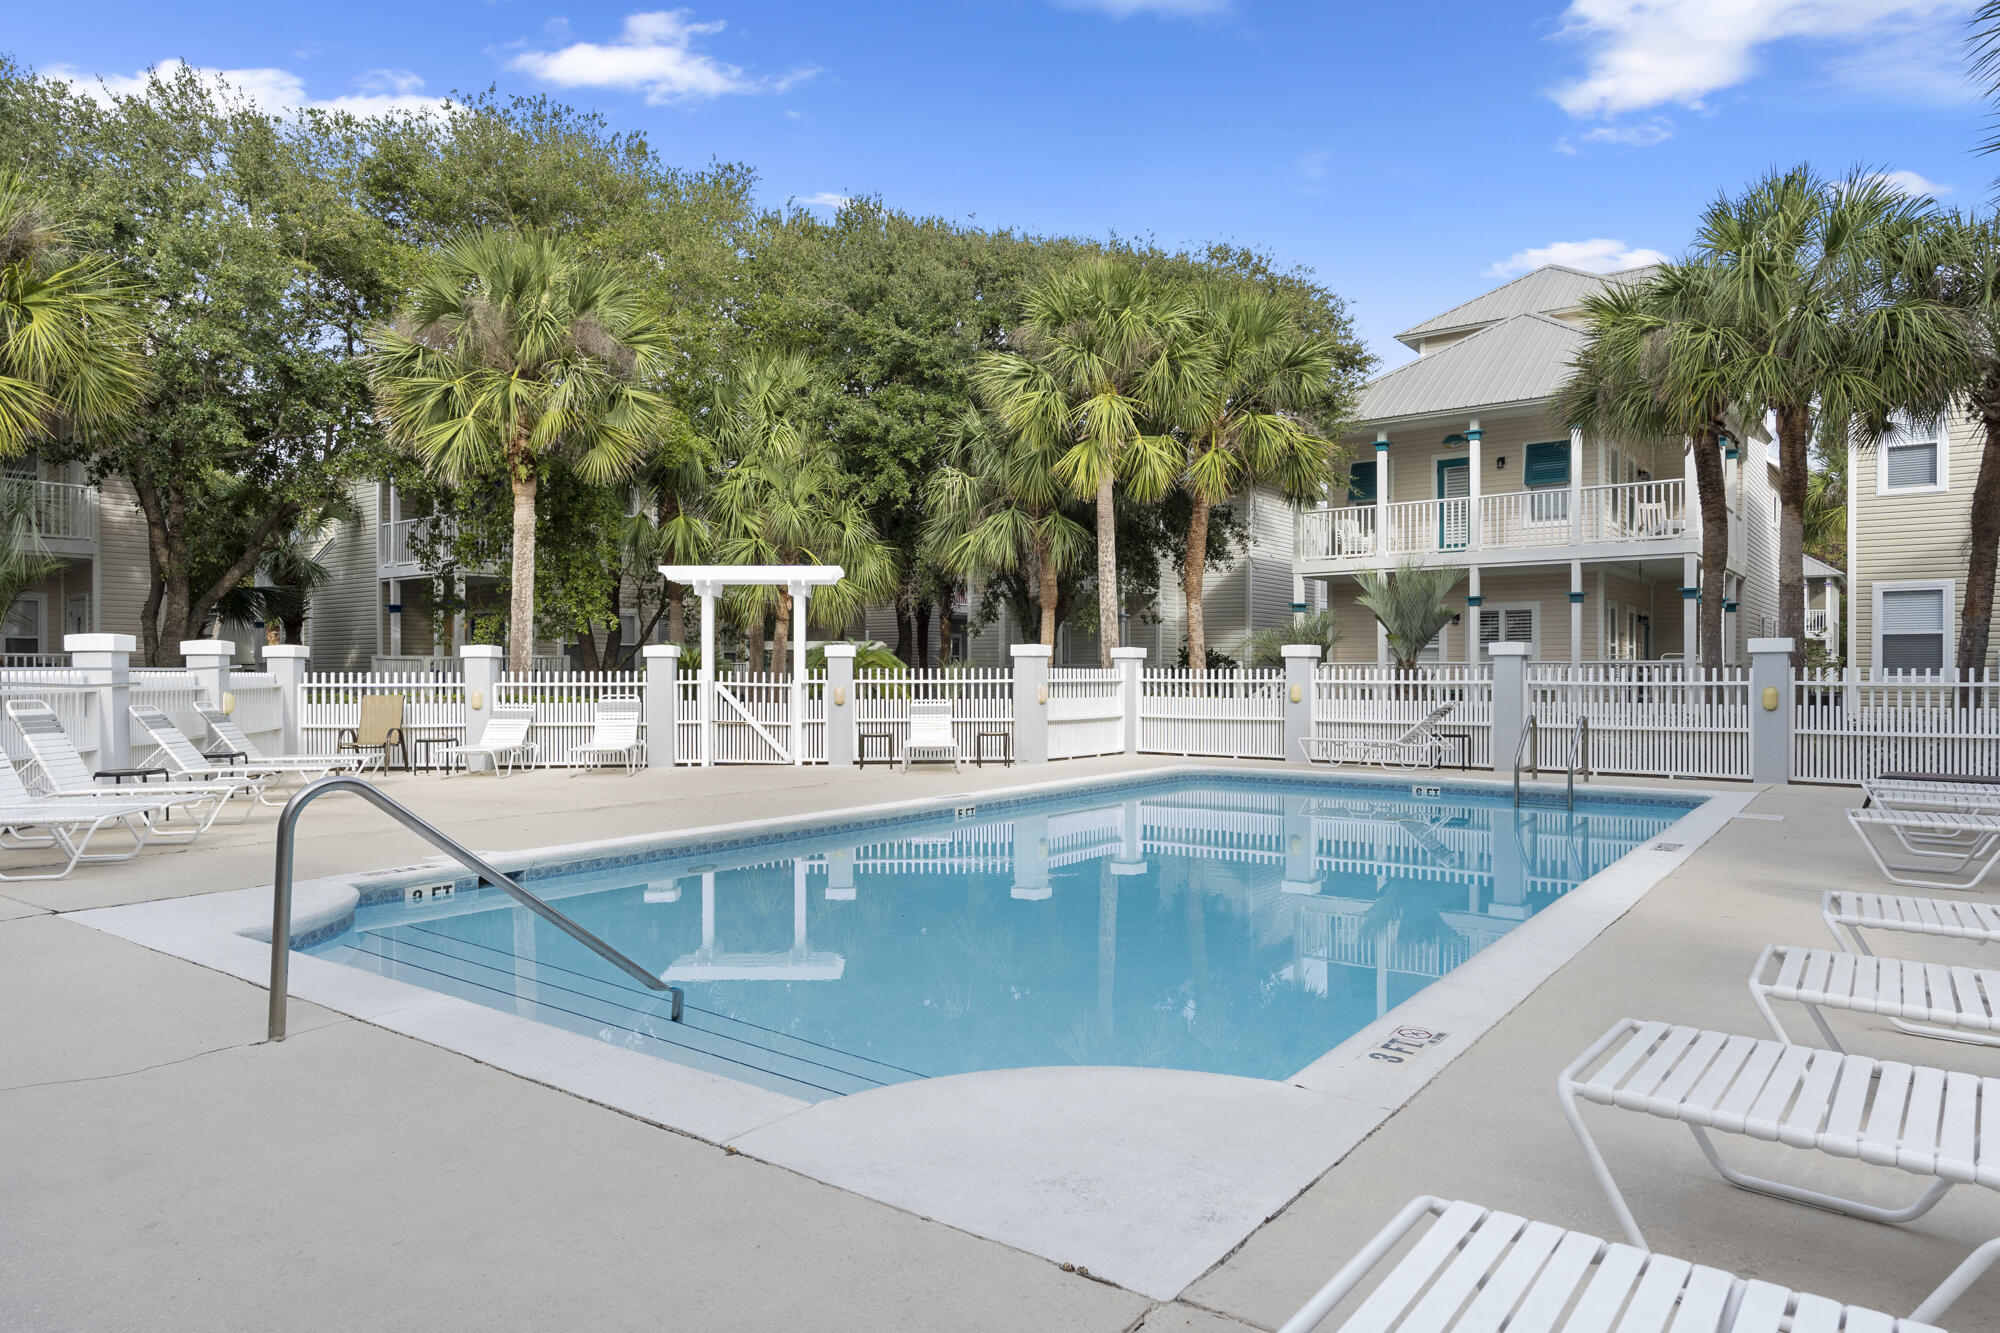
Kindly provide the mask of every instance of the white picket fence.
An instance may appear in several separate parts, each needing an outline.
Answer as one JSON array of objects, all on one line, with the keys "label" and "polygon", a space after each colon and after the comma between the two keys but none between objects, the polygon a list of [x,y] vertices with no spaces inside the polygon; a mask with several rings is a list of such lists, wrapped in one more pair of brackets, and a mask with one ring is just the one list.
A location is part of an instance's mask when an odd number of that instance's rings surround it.
[{"label": "white picket fence", "polygon": [[1282,670],[1246,670],[1194,672],[1184,669],[1146,671],[1141,674],[1139,744],[1141,752],[1197,756],[1282,759],[1286,678]]},{"label": "white picket fence", "polygon": [[[195,710],[207,700],[197,676],[184,669],[133,669],[130,673],[130,701],[132,705],[157,707],[167,714],[183,734],[200,746],[212,744],[207,725]],[[156,749],[146,741],[145,732],[134,723],[131,736],[133,765],[142,766],[148,763]]]},{"label": "white picket fence", "polygon": [[[747,672],[718,675],[715,681],[716,698],[713,702],[714,744],[713,762],[719,764],[791,764],[796,735],[792,714],[792,682],[787,675]],[[697,732],[695,756],[699,760],[699,737]]]},{"label": "white picket fence", "polygon": [[[412,673],[308,673],[301,687],[300,715],[301,751],[310,755],[334,755],[341,730],[358,727],[361,697],[370,694],[400,694],[404,700],[404,735],[410,741],[434,737],[462,742],[465,732],[466,701],[464,680]],[[425,757],[413,750],[412,761]]]},{"label": "white picket fence", "polygon": [[[598,704],[609,697],[637,698],[641,694],[643,678],[636,673],[537,672],[525,677],[503,676],[495,690],[494,707],[527,707],[533,709],[534,719],[529,738],[536,746],[534,765],[540,767],[568,766],[572,748],[587,743],[594,733],[594,720]],[[645,730],[642,720],[640,735],[643,741]]]},{"label": "white picket fence", "polygon": [[1747,668],[1692,668],[1676,664],[1634,663],[1572,667],[1550,663],[1529,666],[1530,710],[1538,720],[1537,762],[1544,769],[1565,770],[1574,762],[1576,721],[1581,716],[1589,719],[1589,768],[1605,774],[1738,779],[1749,778],[1749,684]]},{"label": "white picket fence", "polygon": [[[0,682],[0,714],[4,714],[4,704],[17,700],[42,702],[48,704],[87,764],[95,768],[97,759],[98,717],[98,692],[87,670],[37,668],[6,671]],[[17,768],[32,758],[17,729],[10,723],[0,725],[0,747]]]},{"label": "white picket fence", "polygon": [[1123,702],[1121,698],[1121,673],[1115,669],[1060,668],[1049,671],[1049,697],[1048,754],[1051,759],[1075,758],[1123,752]]},{"label": "white picket fence", "polygon": [[1391,667],[1371,665],[1324,665],[1315,676],[1312,714],[1313,735],[1320,739],[1395,741],[1442,706],[1450,709],[1435,726],[1442,733],[1464,737],[1463,745],[1448,739],[1445,754],[1447,763],[1463,762],[1478,769],[1495,766],[1492,751],[1492,668],[1467,664],[1422,664],[1406,675]]},{"label": "white picket fence", "polygon": [[1855,672],[1800,673],[1794,677],[1793,771],[1796,781],[1855,784],[1891,771],[1990,776],[2000,774],[2000,677],[1988,672],[1892,673],[1870,680]]},{"label": "white picket fence", "polygon": [[[952,705],[953,734],[963,756],[975,756],[977,737],[980,732],[1011,732],[1013,725],[1013,688],[1011,671],[991,668],[966,668],[886,672],[875,670],[857,672],[854,683],[854,723],[858,737],[886,732],[892,737],[887,752],[879,742],[870,741],[867,758],[874,759],[889,753],[900,754],[908,735],[909,709],[911,702],[948,702]],[[996,745],[987,750],[996,757],[1002,752]]]},{"label": "white picket fence", "polygon": [[246,740],[261,753],[268,756],[282,754],[282,701],[280,683],[268,672],[237,671],[232,673],[229,685],[231,708],[230,719],[244,735]]}]

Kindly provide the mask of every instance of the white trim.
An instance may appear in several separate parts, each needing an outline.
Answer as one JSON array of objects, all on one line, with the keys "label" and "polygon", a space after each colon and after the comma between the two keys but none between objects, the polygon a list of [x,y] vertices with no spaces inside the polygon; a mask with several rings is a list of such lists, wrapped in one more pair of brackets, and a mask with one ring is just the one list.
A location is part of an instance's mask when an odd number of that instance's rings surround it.
[{"label": "white trim", "polygon": [[1887,460],[1892,446],[1886,443],[1887,436],[1877,437],[1874,450],[1876,461],[1876,496],[1892,496],[1941,493],[1949,491],[1949,470],[1950,434],[1948,417],[1941,417],[1938,422],[1934,439],[1936,467],[1936,482],[1930,485],[1904,486],[1891,486],[1888,482]]},{"label": "white trim", "polygon": [[1869,675],[1872,680],[1882,678],[1883,594],[1887,592],[1936,590],[1942,592],[1941,624],[1942,628],[1942,669],[1949,670],[1955,662],[1955,582],[1951,580],[1910,580],[1878,582],[1871,587],[1871,648]]}]

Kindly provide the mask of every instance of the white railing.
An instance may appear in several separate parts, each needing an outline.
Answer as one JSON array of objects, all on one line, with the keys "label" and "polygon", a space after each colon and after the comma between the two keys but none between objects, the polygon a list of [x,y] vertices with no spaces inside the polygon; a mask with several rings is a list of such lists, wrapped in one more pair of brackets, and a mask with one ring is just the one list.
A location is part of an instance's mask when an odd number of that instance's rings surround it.
[{"label": "white railing", "polygon": [[0,656],[0,667],[8,670],[29,669],[68,668],[71,664],[70,654],[66,652],[49,653],[8,653]]},{"label": "white railing", "polygon": [[1570,496],[1566,487],[1482,495],[1480,505],[1479,545],[1482,549],[1503,548],[1525,548],[1568,545],[1571,541]]},{"label": "white railing", "polygon": [[1535,666],[1530,673],[1530,711],[1538,722],[1537,761],[1543,769],[1564,770],[1572,763],[1577,717],[1589,719],[1589,764],[1593,772],[1630,775],[1748,779],[1750,685],[1746,669],[1688,667],[1683,664],[1620,663],[1582,668]]},{"label": "white railing", "polygon": [[1295,551],[1299,556],[1341,559],[1359,559],[1371,557],[1376,553],[1376,506],[1361,505],[1309,511],[1300,515],[1295,535]]},{"label": "white railing", "polygon": [[1082,757],[1123,752],[1123,705],[1121,697],[1121,673],[1114,669],[1056,668],[1049,672],[1048,756],[1052,759]]},{"label": "white railing", "polygon": [[1139,745],[1141,752],[1243,758],[1282,758],[1286,685],[1283,670],[1211,671],[1199,674],[1183,669],[1141,673]]},{"label": "white railing", "polygon": [[[40,670],[10,670],[0,682],[0,716],[4,716],[4,704],[17,700],[33,700],[48,704],[86,764],[94,768],[97,764],[99,690],[88,671],[44,669]],[[10,722],[0,723],[0,746],[18,769],[32,758],[16,727]]]},{"label": "white railing", "polygon": [[[183,669],[131,669],[130,676],[130,701],[132,705],[157,707],[166,713],[184,735],[201,747],[211,748],[207,724],[195,710],[208,699],[196,675]],[[133,766],[144,766],[155,751],[141,728],[134,723],[131,734]]]},{"label": "white railing", "polygon": [[1683,537],[1690,531],[1684,479],[1583,487],[1582,492],[1582,540],[1587,544],[1663,540]]},{"label": "white railing", "polygon": [[1827,638],[1829,626],[1829,615],[1824,609],[1808,608],[1805,613],[1805,634],[1811,638]]},{"label": "white railing", "polygon": [[[339,732],[358,726],[361,696],[369,694],[401,694],[404,698],[404,735],[408,741],[435,737],[461,743],[465,735],[466,703],[464,681],[417,674],[363,673],[309,673],[301,687],[300,724],[302,752],[312,755],[334,755]],[[412,762],[430,757],[413,749]]]},{"label": "white railing", "polygon": [[[910,702],[948,702],[952,705],[953,735],[964,756],[976,755],[978,733],[1011,731],[1013,727],[1012,671],[992,668],[968,668],[888,672],[873,670],[856,672],[854,689],[856,735],[885,732],[893,737],[886,752],[879,742],[870,742],[867,757],[872,759],[900,753],[908,731]],[[989,745],[989,753],[997,757],[1002,751]]]},{"label": "white railing", "polygon": [[1989,776],[2000,772],[2000,675],[1987,672],[1888,673],[1873,679],[1853,671],[1799,673],[1794,680],[1793,775],[1799,782],[1858,783],[1891,772]]},{"label": "white railing", "polygon": [[249,743],[267,756],[282,754],[282,692],[277,680],[268,672],[233,671],[229,681],[229,691],[233,705],[230,717]]},{"label": "white railing", "polygon": [[1573,516],[1570,489],[1556,488],[1491,493],[1480,496],[1478,532],[1473,533],[1471,501],[1467,498],[1421,500],[1382,505],[1357,505],[1302,513],[1295,533],[1295,552],[1301,559],[1347,561],[1363,567],[1405,556],[1452,555],[1467,552],[1564,547],[1579,539],[1586,544],[1646,542],[1685,538],[1691,532],[1685,481],[1675,479],[1582,488],[1579,515]]},{"label": "white railing", "polygon": [[[455,525],[434,516],[423,516],[378,524],[378,566],[385,569],[427,570],[433,567],[434,557],[426,557],[417,547],[427,539],[449,540],[456,530]],[[432,533],[419,534],[426,528],[435,529]]]},{"label": "white railing", "polygon": [[[1441,732],[1464,737],[1464,761],[1472,767],[1492,767],[1491,740],[1492,675],[1490,665],[1423,664],[1407,675],[1385,666],[1322,666],[1315,677],[1312,716],[1314,737],[1326,740],[1395,740],[1440,707],[1449,704],[1451,710],[1436,724]],[[1462,746],[1449,739],[1444,753],[1448,762],[1458,762]]]},{"label": "white railing", "polygon": [[45,540],[87,543],[95,543],[99,537],[99,492],[94,486],[42,481],[30,482],[19,479],[8,479],[0,484],[15,488],[32,485],[34,489],[33,510],[36,533]]},{"label": "white railing", "polygon": [[[596,709],[602,700],[614,697],[640,697],[643,679],[635,673],[571,673],[537,673],[527,677],[503,676],[495,687],[494,706],[531,707],[535,715],[529,738],[537,747],[534,764],[539,767],[568,766],[572,748],[588,742],[594,733]],[[645,728],[642,720],[639,737],[644,740]]]}]

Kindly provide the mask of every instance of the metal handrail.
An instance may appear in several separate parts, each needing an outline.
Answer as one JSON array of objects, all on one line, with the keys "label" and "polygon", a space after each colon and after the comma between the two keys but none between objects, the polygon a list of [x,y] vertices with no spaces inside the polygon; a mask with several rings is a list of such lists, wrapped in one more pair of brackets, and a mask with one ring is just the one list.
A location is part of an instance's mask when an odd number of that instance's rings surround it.
[{"label": "metal handrail", "polygon": [[1580,767],[1583,772],[1585,781],[1589,780],[1590,773],[1589,760],[1589,721],[1587,716],[1579,715],[1576,722],[1572,759],[1567,778],[1567,791],[1568,809],[1574,810],[1576,776]]},{"label": "metal handrail", "polygon": [[1538,759],[1539,735],[1539,723],[1536,715],[1530,714],[1519,738],[1513,760],[1513,804],[1518,807],[1520,803],[1521,772],[1523,765],[1522,749],[1528,748],[1528,764],[1537,780],[1540,774]]},{"label": "metal handrail", "polygon": [[362,797],[455,860],[509,894],[516,901],[650,988],[671,995],[670,1021],[682,1022],[683,992],[647,970],[403,806],[366,781],[350,776],[329,776],[306,785],[291,797],[278,818],[274,884],[268,1039],[279,1042],[285,1038],[293,885],[295,824],[307,805],[322,795],[342,790]]}]

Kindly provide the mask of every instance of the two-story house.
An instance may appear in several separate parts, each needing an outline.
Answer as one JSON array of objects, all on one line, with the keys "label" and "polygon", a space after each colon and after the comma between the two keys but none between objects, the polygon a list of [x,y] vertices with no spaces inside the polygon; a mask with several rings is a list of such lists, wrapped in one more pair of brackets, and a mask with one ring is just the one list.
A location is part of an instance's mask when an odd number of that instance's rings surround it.
[{"label": "two-story house", "polygon": [[[1578,662],[1690,658],[1697,638],[1701,529],[1689,452],[1681,440],[1627,440],[1574,429],[1555,413],[1554,401],[1586,336],[1580,303],[1602,285],[1641,278],[1643,269],[1605,276],[1552,265],[1517,278],[1397,335],[1419,357],[1373,379],[1362,392],[1348,492],[1298,520],[1293,602],[1307,603],[1316,581],[1344,625],[1332,661],[1387,661],[1387,648],[1371,613],[1356,604],[1355,572],[1395,568],[1404,562],[1464,568],[1455,596],[1464,607],[1425,655],[1442,661],[1476,661],[1491,642],[1525,642],[1536,659]],[[1724,629],[1728,663],[1744,661],[1745,644],[1775,618],[1776,469],[1763,442],[1732,442],[1724,460],[1729,526]]]},{"label": "two-story house", "polygon": [[148,590],[147,526],[129,484],[114,476],[102,488],[88,483],[79,464],[50,463],[28,454],[7,460],[0,470],[0,485],[29,489],[34,525],[43,549],[61,564],[6,608],[0,627],[0,644],[9,665],[32,665],[55,660],[66,634],[108,631],[135,633]]}]

